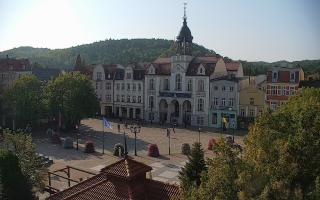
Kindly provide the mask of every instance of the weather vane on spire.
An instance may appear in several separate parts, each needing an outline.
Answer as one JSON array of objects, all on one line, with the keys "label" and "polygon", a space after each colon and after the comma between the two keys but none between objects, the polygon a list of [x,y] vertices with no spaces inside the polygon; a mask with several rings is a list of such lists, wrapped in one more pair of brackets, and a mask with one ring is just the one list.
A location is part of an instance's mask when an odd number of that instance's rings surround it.
[{"label": "weather vane on spire", "polygon": [[186,16],[186,7],[187,3],[185,1],[184,3],[184,19],[188,18]]}]

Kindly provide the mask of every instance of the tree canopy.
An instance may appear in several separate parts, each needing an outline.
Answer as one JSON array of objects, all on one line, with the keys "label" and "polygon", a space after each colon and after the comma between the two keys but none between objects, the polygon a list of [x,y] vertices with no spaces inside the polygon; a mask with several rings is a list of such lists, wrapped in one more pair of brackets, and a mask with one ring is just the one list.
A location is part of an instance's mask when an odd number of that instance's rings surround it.
[{"label": "tree canopy", "polygon": [[42,101],[42,94],[41,83],[35,76],[31,75],[25,75],[14,81],[10,88],[5,91],[4,98],[5,104],[8,105],[11,114],[13,118],[17,119],[17,127],[24,128],[30,122],[35,122],[40,118],[43,113],[43,109],[44,109]]},{"label": "tree canopy", "polygon": [[0,149],[0,181],[1,185],[0,190],[1,199],[6,200],[18,200],[22,199],[29,200],[35,199],[35,198],[32,192],[32,186],[28,180],[23,174],[20,168],[19,162],[17,156],[16,156],[12,153],[6,150]]},{"label": "tree canopy", "polygon": [[291,98],[287,104],[283,105],[275,112],[267,111],[260,117],[250,129],[245,144],[245,150],[242,155],[234,148],[227,144],[224,140],[220,140],[214,147],[214,157],[207,162],[208,168],[208,172],[202,175],[201,184],[199,188],[192,191],[187,199],[232,199],[249,200],[259,199],[263,200],[274,199],[301,199],[315,200],[320,198],[320,155],[319,151],[320,147],[320,89],[310,89],[306,88],[297,95]]},{"label": "tree canopy", "polygon": [[66,128],[71,128],[76,125],[79,124],[80,120],[86,117],[94,116],[99,110],[99,103],[94,91],[92,84],[87,78],[87,77],[79,73],[66,73],[49,82],[44,89],[45,93],[45,101],[49,111],[50,115],[56,116],[57,120],[60,112],[61,114]]}]

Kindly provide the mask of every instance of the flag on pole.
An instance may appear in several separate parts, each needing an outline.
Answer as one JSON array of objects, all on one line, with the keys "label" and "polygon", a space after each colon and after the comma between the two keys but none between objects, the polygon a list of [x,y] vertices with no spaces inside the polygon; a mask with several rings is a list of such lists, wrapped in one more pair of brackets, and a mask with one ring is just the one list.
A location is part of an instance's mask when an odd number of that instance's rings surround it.
[{"label": "flag on pole", "polygon": [[110,122],[104,117],[103,118],[103,125],[105,128],[109,128],[112,129]]}]

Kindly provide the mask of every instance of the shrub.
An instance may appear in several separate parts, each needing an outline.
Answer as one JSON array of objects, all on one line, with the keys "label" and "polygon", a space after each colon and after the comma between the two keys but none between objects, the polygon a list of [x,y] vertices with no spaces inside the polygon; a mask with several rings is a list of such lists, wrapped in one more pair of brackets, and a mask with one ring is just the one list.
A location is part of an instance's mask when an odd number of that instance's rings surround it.
[{"label": "shrub", "polygon": [[190,155],[191,153],[191,149],[189,144],[187,143],[183,143],[181,147],[182,154],[185,155]]},{"label": "shrub", "polygon": [[53,133],[55,134],[52,134],[51,138],[51,142],[54,144],[61,144],[61,142],[62,142],[60,137],[58,133]]},{"label": "shrub", "polygon": [[208,150],[213,150],[213,146],[216,144],[216,140],[213,138],[209,140],[208,145]]},{"label": "shrub", "polygon": [[69,137],[65,138],[65,139],[63,143],[63,147],[66,149],[72,149],[73,147],[73,140]]},{"label": "shrub", "polygon": [[86,141],[85,145],[85,149],[84,152],[87,153],[94,153],[95,152],[94,143],[91,141]]},{"label": "shrub", "polygon": [[160,153],[159,155],[159,150],[156,144],[149,144],[148,147],[148,156],[155,157],[159,157]]},{"label": "shrub", "polygon": [[118,143],[114,145],[114,151],[113,155],[115,156],[119,156],[119,148],[121,152],[121,156],[125,155],[124,154],[124,148],[122,144]]}]

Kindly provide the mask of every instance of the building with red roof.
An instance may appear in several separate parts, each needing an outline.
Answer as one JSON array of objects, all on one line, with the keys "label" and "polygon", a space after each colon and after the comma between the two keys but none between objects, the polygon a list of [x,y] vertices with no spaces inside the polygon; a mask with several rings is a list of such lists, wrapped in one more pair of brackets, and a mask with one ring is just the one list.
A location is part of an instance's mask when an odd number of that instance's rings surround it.
[{"label": "building with red roof", "polygon": [[100,173],[67,189],[54,194],[47,199],[50,200],[125,200],[161,200],[178,199],[180,196],[180,188],[176,185],[169,184],[146,178],[146,174],[153,169],[149,166],[129,158],[125,158],[100,170]]},{"label": "building with red roof", "polygon": [[299,86],[300,81],[304,80],[304,73],[301,67],[297,66],[299,67],[292,68],[282,67],[274,67],[267,72],[266,93],[266,100],[267,104],[272,110],[276,110],[280,105],[284,104],[288,101],[289,97],[294,95],[297,93]]}]

